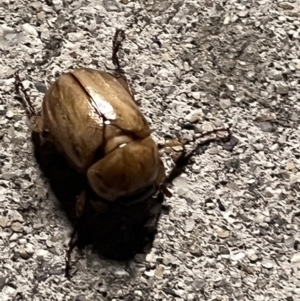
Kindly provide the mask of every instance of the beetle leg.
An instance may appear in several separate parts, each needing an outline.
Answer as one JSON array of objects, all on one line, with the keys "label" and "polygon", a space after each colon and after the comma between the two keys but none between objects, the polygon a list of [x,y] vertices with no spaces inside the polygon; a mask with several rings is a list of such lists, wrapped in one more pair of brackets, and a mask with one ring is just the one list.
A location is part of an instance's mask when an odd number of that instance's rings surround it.
[{"label": "beetle leg", "polygon": [[14,76],[15,76],[15,87],[17,94],[21,96],[23,103],[24,103],[27,114],[31,116],[33,115],[37,115],[33,106],[30,100],[30,98],[21,80],[19,75],[19,71],[17,71]]},{"label": "beetle leg", "polygon": [[119,50],[122,45],[122,43],[125,39],[125,32],[121,29],[117,29],[114,36],[112,44],[113,44],[112,61],[115,67],[115,72],[120,75],[125,73],[124,72],[124,71],[120,66],[118,55]]},{"label": "beetle leg", "polygon": [[106,69],[112,71],[113,74],[130,94],[134,102],[139,105],[139,103],[135,100],[134,95],[134,90],[132,86],[130,84],[127,78],[123,69],[121,68],[118,56],[118,53],[120,49],[125,38],[125,33],[122,29],[117,29],[114,36],[113,40],[112,55],[112,61],[115,67],[116,68],[112,69],[106,66]]},{"label": "beetle leg", "polygon": [[15,88],[17,93],[21,98],[27,115],[30,121],[31,125],[30,127],[33,131],[41,133],[44,131],[44,125],[42,117],[36,112],[34,107],[33,106],[29,96],[20,78],[18,70],[14,75],[15,79]]},{"label": "beetle leg", "polygon": [[[68,248],[66,252],[66,259],[65,276],[67,278],[71,278],[71,272],[70,274],[71,268],[71,256],[72,252],[76,246],[78,241],[78,239],[75,239],[75,234],[76,236],[77,231],[74,229],[72,233],[70,241],[68,245]],[[73,273],[76,273],[76,269],[75,272]]]},{"label": "beetle leg", "polygon": [[125,39],[125,32],[121,29],[117,29],[114,36],[112,43],[112,60],[113,64],[115,67],[115,69],[110,68],[106,66],[106,69],[113,71],[114,71],[116,77],[120,77],[122,73],[123,74],[124,74],[124,70],[121,68],[118,56],[118,53],[122,45],[122,43]]},{"label": "beetle leg", "polygon": [[[173,182],[173,180],[182,174],[184,168],[187,164],[189,160],[198,150],[201,146],[204,146],[221,139],[217,138],[212,138],[207,140],[196,144],[194,148],[190,151],[188,152],[185,147],[186,143],[182,144],[184,149],[180,156],[178,158],[175,163],[175,165],[171,170],[169,174],[166,178],[163,184],[163,188],[166,189],[167,186]],[[228,134],[225,138],[227,140],[231,138],[232,134],[229,128],[223,128],[221,129],[217,129],[201,134],[199,138],[202,138],[211,134],[215,134],[219,132],[227,132]],[[220,138],[223,140],[224,140],[224,138]]]},{"label": "beetle leg", "polygon": [[137,103],[134,97],[134,90],[132,86],[130,84],[126,76],[124,71],[120,66],[118,55],[119,49],[121,48],[122,44],[122,43],[125,39],[125,33],[122,29],[117,29],[113,40],[113,50],[112,59],[113,63],[115,66],[115,72],[118,78],[119,76],[124,87],[128,90],[131,95],[133,100]]}]

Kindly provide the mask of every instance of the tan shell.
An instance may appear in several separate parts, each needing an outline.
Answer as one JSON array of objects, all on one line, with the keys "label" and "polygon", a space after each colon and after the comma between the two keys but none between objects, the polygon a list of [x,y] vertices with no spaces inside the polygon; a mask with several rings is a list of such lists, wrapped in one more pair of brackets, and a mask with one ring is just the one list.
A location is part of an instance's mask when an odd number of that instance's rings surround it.
[{"label": "tan shell", "polygon": [[124,78],[118,78],[106,72],[100,72],[92,69],[82,68],[63,75],[57,79],[47,92],[44,98],[41,117],[42,130],[46,138],[52,141],[56,146],[66,157],[74,168],[87,174],[91,186],[99,196],[112,201],[121,196],[131,194],[153,183],[161,184],[166,174],[156,145],[150,136],[151,131],[145,118],[134,101]]}]

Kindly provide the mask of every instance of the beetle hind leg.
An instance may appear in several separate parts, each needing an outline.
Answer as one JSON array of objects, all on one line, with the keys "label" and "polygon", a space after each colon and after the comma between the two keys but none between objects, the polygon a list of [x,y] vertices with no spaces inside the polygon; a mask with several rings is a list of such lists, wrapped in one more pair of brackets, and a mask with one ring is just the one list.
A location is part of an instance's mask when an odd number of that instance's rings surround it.
[{"label": "beetle hind leg", "polygon": [[115,67],[115,72],[119,74],[124,74],[124,70],[120,67],[120,64],[118,56],[119,49],[121,48],[122,44],[122,43],[125,39],[125,34],[124,30],[120,29],[117,29],[114,36],[113,41],[113,46],[112,61]]},{"label": "beetle hind leg", "polygon": [[125,74],[125,71],[121,68],[119,59],[118,54],[123,42],[124,42],[125,38],[125,34],[124,30],[120,29],[117,29],[114,36],[112,43],[112,61],[115,68],[113,71],[114,72],[114,76],[117,77],[122,84],[125,88],[130,94],[133,100],[136,104],[138,104],[134,96],[134,90],[132,86],[130,84]]},{"label": "beetle hind leg", "polygon": [[15,87],[17,94],[21,97],[23,106],[24,106],[26,113],[27,116],[29,120],[30,124],[29,126],[31,130],[35,132],[42,133],[44,130],[44,125],[43,120],[39,113],[37,113],[31,102],[29,95],[27,94],[27,90],[24,86],[17,71],[15,74]]},{"label": "beetle hind leg", "polygon": [[27,115],[30,116],[37,115],[33,106],[30,100],[30,98],[28,94],[27,95],[27,90],[24,86],[17,71],[15,74],[15,88],[18,95],[22,98],[23,104],[25,108]]}]

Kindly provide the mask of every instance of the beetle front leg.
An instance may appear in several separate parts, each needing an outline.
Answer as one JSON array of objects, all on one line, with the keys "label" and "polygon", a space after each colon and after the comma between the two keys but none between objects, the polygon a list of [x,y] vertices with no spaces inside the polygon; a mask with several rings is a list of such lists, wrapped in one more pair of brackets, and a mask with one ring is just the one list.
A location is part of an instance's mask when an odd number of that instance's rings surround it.
[{"label": "beetle front leg", "polygon": [[24,106],[26,113],[27,116],[30,122],[30,126],[31,130],[35,132],[42,133],[44,132],[44,123],[42,117],[35,110],[33,106],[29,96],[20,78],[18,71],[14,74],[15,80],[15,87],[17,94],[21,97],[23,106]]},{"label": "beetle front leg", "polygon": [[[190,158],[197,153],[198,149],[202,146],[204,146],[216,141],[221,140],[224,144],[224,140],[228,141],[232,136],[231,132],[229,128],[221,128],[219,129],[215,129],[211,131],[202,134],[196,139],[202,138],[209,135],[218,133],[222,132],[226,132],[227,136],[223,138],[211,138],[204,141],[198,143],[194,146],[192,150],[188,152],[185,147],[186,143],[182,143],[183,148],[183,152],[181,154],[177,159],[175,163],[175,166],[173,167],[163,183],[162,187],[165,188],[172,183],[174,179],[181,175]],[[160,149],[166,146],[162,144],[161,146],[160,144]]]}]

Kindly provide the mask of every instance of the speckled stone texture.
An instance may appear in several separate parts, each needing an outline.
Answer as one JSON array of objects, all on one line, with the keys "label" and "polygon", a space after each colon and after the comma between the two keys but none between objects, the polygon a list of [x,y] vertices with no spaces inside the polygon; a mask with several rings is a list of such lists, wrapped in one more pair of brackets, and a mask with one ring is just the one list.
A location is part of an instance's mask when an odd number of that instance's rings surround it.
[{"label": "speckled stone texture", "polygon": [[[300,1],[262,0],[190,1],[170,0],[39,0],[0,0],[0,228],[0,301],[26,300],[67,301],[133,300],[246,301],[300,301],[300,127],[299,123],[300,101]],[[73,228],[49,186],[49,182],[35,161],[33,145],[24,110],[16,96],[13,73],[20,69],[20,75],[36,107],[40,107],[43,95],[51,82],[63,72],[82,66],[103,69],[111,66],[111,40],[117,26],[124,29],[127,37],[120,55],[121,62],[135,90],[135,96],[152,127],[156,141],[179,136],[191,141],[200,132],[222,127],[230,127],[239,144],[231,151],[214,142],[194,156],[182,175],[174,181],[172,188],[173,196],[165,201],[153,245],[126,262],[112,261],[92,253],[89,247],[80,252],[76,248],[71,259],[78,271],[70,281],[64,277],[65,252]],[[169,151],[161,151],[168,171],[174,164]],[[192,129],[181,128],[188,121],[196,126]]]}]

